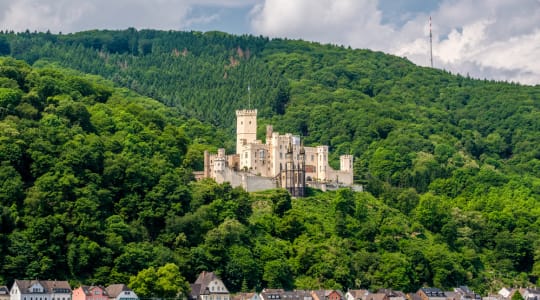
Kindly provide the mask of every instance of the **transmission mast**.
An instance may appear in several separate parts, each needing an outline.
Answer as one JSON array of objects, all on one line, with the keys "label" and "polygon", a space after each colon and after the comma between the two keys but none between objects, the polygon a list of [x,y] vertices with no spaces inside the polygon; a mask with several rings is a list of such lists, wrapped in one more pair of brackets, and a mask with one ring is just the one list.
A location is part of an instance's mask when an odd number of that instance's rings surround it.
[{"label": "transmission mast", "polygon": [[432,45],[432,28],[431,15],[429,18],[429,29],[430,47],[430,63],[432,69],[433,67],[433,62]]}]

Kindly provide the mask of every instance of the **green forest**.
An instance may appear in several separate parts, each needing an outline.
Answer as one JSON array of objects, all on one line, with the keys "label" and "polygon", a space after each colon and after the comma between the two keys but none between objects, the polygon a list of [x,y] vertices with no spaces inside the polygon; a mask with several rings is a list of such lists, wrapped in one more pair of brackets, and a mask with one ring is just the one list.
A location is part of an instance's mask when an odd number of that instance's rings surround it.
[{"label": "green forest", "polygon": [[[445,289],[464,284],[485,295],[503,286],[525,286],[540,283],[540,87],[477,79],[414,65],[406,59],[378,52],[293,40],[231,35],[220,32],[182,32],[126,29],[121,31],[91,31],[69,34],[0,32],[0,197],[0,285],[24,278],[66,279],[73,283],[128,283],[143,297],[187,291],[189,283],[203,270],[218,272],[231,292],[259,290],[264,287],[293,289],[346,288],[391,288],[408,292],[427,285]],[[345,188],[331,193],[309,190],[306,198],[293,199],[283,189],[251,194],[210,180],[194,181],[193,171],[202,169],[202,151],[225,147],[234,152],[234,110],[247,107],[258,108],[260,138],[264,138],[264,125],[273,124],[276,131],[300,134],[308,145],[329,144],[331,163],[337,168],[339,154],[355,155],[355,182],[364,185],[365,192],[355,193]],[[174,282],[172,285],[147,287],[148,282]],[[159,276],[176,280],[157,280]]]}]

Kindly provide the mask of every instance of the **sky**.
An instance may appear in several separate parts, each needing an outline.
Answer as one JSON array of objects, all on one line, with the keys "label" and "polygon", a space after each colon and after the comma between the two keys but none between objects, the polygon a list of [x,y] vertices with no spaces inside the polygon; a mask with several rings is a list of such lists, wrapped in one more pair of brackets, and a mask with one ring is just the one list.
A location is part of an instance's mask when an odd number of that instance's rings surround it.
[{"label": "sky", "polygon": [[477,78],[509,81],[532,85],[540,84],[540,0],[202,0],[0,0],[0,30],[29,31],[46,31],[67,33],[95,29],[125,29],[129,27],[140,29],[191,30],[204,31],[217,30],[235,34],[248,34],[306,40],[380,51],[407,58],[417,65],[430,66],[430,47],[429,36],[431,19],[433,66],[437,68]]}]

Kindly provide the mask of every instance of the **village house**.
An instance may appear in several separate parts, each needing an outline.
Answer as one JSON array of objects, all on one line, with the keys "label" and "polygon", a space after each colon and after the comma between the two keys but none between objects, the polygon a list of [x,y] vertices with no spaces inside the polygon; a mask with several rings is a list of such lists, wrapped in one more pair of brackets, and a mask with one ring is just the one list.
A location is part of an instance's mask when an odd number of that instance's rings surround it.
[{"label": "village house", "polygon": [[72,291],[68,281],[32,280],[15,280],[10,291],[10,300],[71,300]]},{"label": "village house", "polygon": [[478,294],[477,294],[469,289],[467,286],[459,286],[452,291],[450,292],[445,292],[446,296],[448,300],[480,300],[483,298]]},{"label": "village house", "polygon": [[365,296],[364,300],[389,300],[388,296],[384,293],[376,292],[378,293],[371,293]]},{"label": "village house", "polygon": [[312,291],[311,296],[312,294],[313,300],[344,300],[344,297],[342,292],[337,290],[315,290],[317,291]]},{"label": "village house", "polygon": [[98,286],[81,286],[73,290],[72,295],[72,299],[75,300],[109,300],[108,294],[106,290],[102,287]]},{"label": "village house", "polygon": [[396,291],[391,289],[381,289],[376,292],[385,294],[387,299],[390,300],[405,300],[406,298],[406,294],[400,291]]},{"label": "village house", "polygon": [[516,291],[519,291],[516,289],[504,287],[503,287],[495,294],[489,294],[488,296],[481,298],[484,300],[510,300]]},{"label": "village house", "polygon": [[113,284],[106,287],[106,291],[108,295],[108,300],[138,300],[139,298],[136,293],[129,288],[124,284]]},{"label": "village house", "polygon": [[285,291],[282,289],[266,289],[266,288],[261,291],[260,296],[261,300],[280,300],[282,295]]},{"label": "village house", "polygon": [[351,289],[350,291],[349,289],[345,296],[346,300],[365,300],[367,295],[370,294],[370,291],[365,289]]},{"label": "village house", "polygon": [[191,286],[190,300],[230,300],[230,294],[228,290],[220,278],[219,278],[212,272],[207,272],[205,271],[200,273],[196,281]]},{"label": "village house", "polygon": [[445,293],[441,290],[437,288],[427,287],[423,287],[425,288],[420,288],[415,295],[420,298],[418,299],[425,300],[447,300]]},{"label": "village house", "polygon": [[261,300],[259,294],[252,292],[250,293],[238,293],[233,296],[232,300]]},{"label": "village house", "polygon": [[523,288],[519,290],[519,291],[524,299],[525,300],[540,300],[540,289],[536,288]]},{"label": "village house", "polygon": [[285,291],[282,289],[264,289],[260,294],[261,300],[314,300],[312,292],[304,290]]},{"label": "village house", "polygon": [[0,286],[0,300],[8,300],[10,299],[10,295],[9,290],[7,286]]}]

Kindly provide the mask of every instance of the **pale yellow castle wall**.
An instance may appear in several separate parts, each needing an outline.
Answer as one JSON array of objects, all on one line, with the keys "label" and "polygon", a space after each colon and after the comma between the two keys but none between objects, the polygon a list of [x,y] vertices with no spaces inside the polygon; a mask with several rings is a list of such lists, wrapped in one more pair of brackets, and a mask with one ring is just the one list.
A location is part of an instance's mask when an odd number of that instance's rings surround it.
[{"label": "pale yellow castle wall", "polygon": [[327,181],[336,182],[340,183],[340,184],[349,186],[353,184],[353,173],[349,171],[338,171],[331,169],[327,172]]},{"label": "pale yellow castle wall", "polygon": [[271,177],[271,169],[270,158],[268,150],[268,146],[265,144],[261,144],[259,140],[258,143],[249,144],[242,147],[242,151],[240,157],[240,170],[247,171],[253,174],[258,175]]}]

